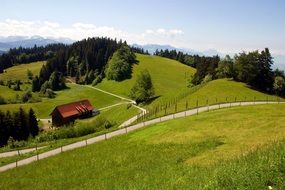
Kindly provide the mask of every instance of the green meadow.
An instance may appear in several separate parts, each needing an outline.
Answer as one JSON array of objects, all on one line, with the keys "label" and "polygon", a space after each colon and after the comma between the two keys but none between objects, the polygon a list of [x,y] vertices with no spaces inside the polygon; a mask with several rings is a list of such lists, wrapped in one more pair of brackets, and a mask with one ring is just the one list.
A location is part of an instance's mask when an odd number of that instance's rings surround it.
[{"label": "green meadow", "polygon": [[11,80],[19,80],[26,81],[28,80],[27,75],[27,70],[30,70],[33,74],[34,75],[39,75],[39,73],[41,69],[42,65],[46,63],[46,61],[38,61],[40,62],[35,62],[27,64],[22,64],[6,69],[4,73],[0,74],[0,80],[6,80],[4,81]]},{"label": "green meadow", "polygon": [[285,128],[285,106],[281,105],[261,105],[218,110],[190,117],[178,119],[154,125],[129,134],[117,137],[82,148],[71,151],[25,166],[14,169],[0,174],[1,179],[0,186],[4,189],[28,189],[32,187],[38,189],[143,189],[268,189],[269,185],[276,189],[280,189],[284,187],[285,176],[284,172],[285,156],[284,146]]},{"label": "green meadow", "polygon": [[187,80],[189,76],[195,74],[195,69],[191,67],[182,64],[177,61],[169,59],[156,56],[152,56],[139,54],[136,54],[138,63],[133,66],[132,78],[119,82],[109,80],[105,79],[100,83],[96,87],[103,89],[107,91],[127,97],[129,96],[130,90],[134,84],[136,80],[138,74],[142,71],[146,69],[148,70],[152,78],[152,80],[155,90],[155,95],[161,98],[173,97],[179,93],[187,88]]},{"label": "green meadow", "polygon": [[26,109],[33,108],[39,118],[47,118],[51,117],[49,115],[56,106],[62,104],[80,100],[83,99],[89,99],[93,106],[98,109],[101,108],[112,105],[121,101],[121,100],[115,97],[87,87],[79,85],[73,84],[67,84],[68,88],[64,90],[58,91],[56,93],[56,97],[51,99],[45,98],[42,99],[42,102],[33,103],[19,104],[12,104],[0,105],[0,110],[13,110],[17,109],[21,106]]}]

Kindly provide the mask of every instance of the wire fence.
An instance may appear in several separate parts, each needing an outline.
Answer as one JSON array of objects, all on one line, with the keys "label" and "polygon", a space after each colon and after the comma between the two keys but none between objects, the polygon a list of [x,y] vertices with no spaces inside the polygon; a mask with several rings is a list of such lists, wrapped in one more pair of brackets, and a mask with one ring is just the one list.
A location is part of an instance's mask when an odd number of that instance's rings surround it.
[{"label": "wire fence", "polygon": [[237,97],[213,98],[204,98],[206,97],[199,99],[198,97],[195,101],[195,99],[182,101],[178,101],[178,99],[174,99],[170,101],[164,103],[160,103],[150,108],[149,109],[147,113],[142,112],[137,115],[137,119],[136,123],[137,123],[151,119],[172,114],[179,112],[197,108],[205,106],[217,105],[226,103],[247,102],[270,102],[268,101],[275,102],[284,102],[284,99],[283,99],[279,97],[272,97],[272,96],[264,98],[258,97],[257,99],[255,96],[251,97],[248,96],[240,97],[235,96]]}]

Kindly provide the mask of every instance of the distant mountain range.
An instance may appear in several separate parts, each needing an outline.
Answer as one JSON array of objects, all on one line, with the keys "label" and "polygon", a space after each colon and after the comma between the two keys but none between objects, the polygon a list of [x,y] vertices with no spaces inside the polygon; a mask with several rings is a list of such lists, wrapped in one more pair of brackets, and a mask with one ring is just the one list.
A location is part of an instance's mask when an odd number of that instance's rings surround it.
[{"label": "distant mountain range", "polygon": [[24,36],[9,36],[7,37],[0,37],[0,54],[4,52],[9,50],[11,48],[23,47],[27,48],[32,47],[35,45],[40,46],[44,46],[50,44],[59,43],[70,44],[74,42],[74,40],[67,38],[46,38],[39,36],[30,36],[32,37]]},{"label": "distant mountain range", "polygon": [[212,49],[211,49],[204,51],[198,51],[190,49],[182,48],[177,48],[170,45],[166,45],[150,44],[145,45],[133,44],[132,46],[140,48],[142,48],[152,54],[158,49],[159,50],[164,50],[166,49],[171,50],[175,50],[179,51],[193,55],[194,54],[203,55],[207,56],[222,55],[221,53],[216,50]]}]

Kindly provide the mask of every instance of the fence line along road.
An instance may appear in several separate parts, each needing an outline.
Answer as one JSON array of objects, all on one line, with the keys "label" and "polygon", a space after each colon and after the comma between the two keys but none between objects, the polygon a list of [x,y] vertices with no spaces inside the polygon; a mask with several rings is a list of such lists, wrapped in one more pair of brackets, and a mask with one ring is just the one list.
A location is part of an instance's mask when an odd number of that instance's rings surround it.
[{"label": "fence line along road", "polygon": [[18,155],[22,155],[30,152],[36,151],[40,149],[47,147],[45,146],[42,147],[30,148],[19,150],[12,151],[6,152],[4,152],[0,153],[0,158],[10,157]]},{"label": "fence line along road", "polygon": [[263,101],[257,102],[238,102],[224,103],[195,108],[188,110],[168,115],[153,119],[146,121],[127,127],[123,128],[98,136],[85,140],[74,143],[52,150],[21,160],[15,162],[4,166],[0,167],[0,172],[4,172],[4,171],[24,165],[52,156],[59,154],[63,152],[71,150],[82,147],[101,141],[106,140],[115,136],[123,135],[127,133],[144,127],[150,125],[170,120],[198,114],[199,113],[217,109],[233,107],[240,106],[257,105],[266,104],[274,104],[285,103],[285,102]]}]

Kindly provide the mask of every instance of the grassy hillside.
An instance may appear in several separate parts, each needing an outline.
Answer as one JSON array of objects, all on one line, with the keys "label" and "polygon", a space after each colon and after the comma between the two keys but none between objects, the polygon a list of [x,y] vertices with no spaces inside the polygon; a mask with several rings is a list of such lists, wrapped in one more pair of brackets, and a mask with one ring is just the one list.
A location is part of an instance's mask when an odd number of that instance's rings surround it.
[{"label": "grassy hillside", "polygon": [[0,74],[0,80],[23,80],[21,81],[27,80],[27,72],[28,68],[34,75],[39,75],[40,70],[42,66],[42,65],[46,63],[45,61],[38,61],[40,62],[35,62],[27,64],[23,64],[9,68],[5,70],[7,72]]},{"label": "grassy hillside", "polygon": [[28,189],[32,186],[37,189],[60,189],[64,188],[71,189],[77,187],[85,189],[187,189],[233,189],[268,189],[269,184],[276,189],[282,189],[285,178],[284,171],[285,141],[280,140],[285,137],[285,105],[264,105],[260,106],[240,107],[206,113],[196,116],[174,120],[148,127],[142,130],[72,151],[15,169],[0,174],[0,186],[4,189]]},{"label": "grassy hillside", "polygon": [[136,78],[140,71],[147,69],[151,75],[153,83],[155,88],[156,96],[161,96],[161,98],[168,97],[172,97],[176,94],[186,89],[187,84],[187,80],[185,74],[186,72],[186,76],[195,73],[195,69],[188,66],[182,64],[174,60],[169,59],[156,56],[150,56],[146,55],[136,54],[137,58],[139,62],[138,64],[134,65],[133,69],[132,78],[119,82],[112,81],[105,79],[99,84],[96,87],[115,93],[128,97],[130,90],[135,82]]},{"label": "grassy hillside", "polygon": [[5,100],[10,99],[14,99],[16,96],[17,93],[20,97],[24,92],[22,91],[14,91],[14,90],[9,88],[6,86],[1,86],[0,84],[0,96],[4,98]]},{"label": "grassy hillside", "polygon": [[197,86],[189,89],[183,94],[177,95],[168,100],[156,101],[151,105],[147,106],[149,110],[153,110],[157,107],[161,107],[160,113],[156,115],[161,115],[165,114],[164,105],[168,105],[166,112],[171,113],[175,112],[175,106],[177,111],[184,111],[188,106],[188,109],[192,107],[196,107],[198,102],[198,106],[202,106],[219,103],[228,102],[243,101],[247,101],[274,100],[274,101],[279,100],[285,100],[273,95],[269,95],[255,90],[250,88],[250,87],[243,83],[234,81],[230,79],[218,79],[220,80],[215,80],[208,83],[204,85]]},{"label": "grassy hillside", "polygon": [[41,118],[47,118],[51,117],[49,115],[54,108],[58,105],[75,101],[82,99],[89,99],[94,107],[96,108],[100,108],[104,107],[120,102],[121,100],[117,98],[90,88],[78,85],[72,84],[68,84],[69,89],[64,90],[56,92],[57,93],[56,98],[52,99],[48,99],[46,98],[41,101],[43,102],[24,104],[12,104],[2,105],[0,106],[0,110],[13,110],[17,109],[21,106],[28,109],[28,108],[32,107],[35,111],[38,117]]}]

